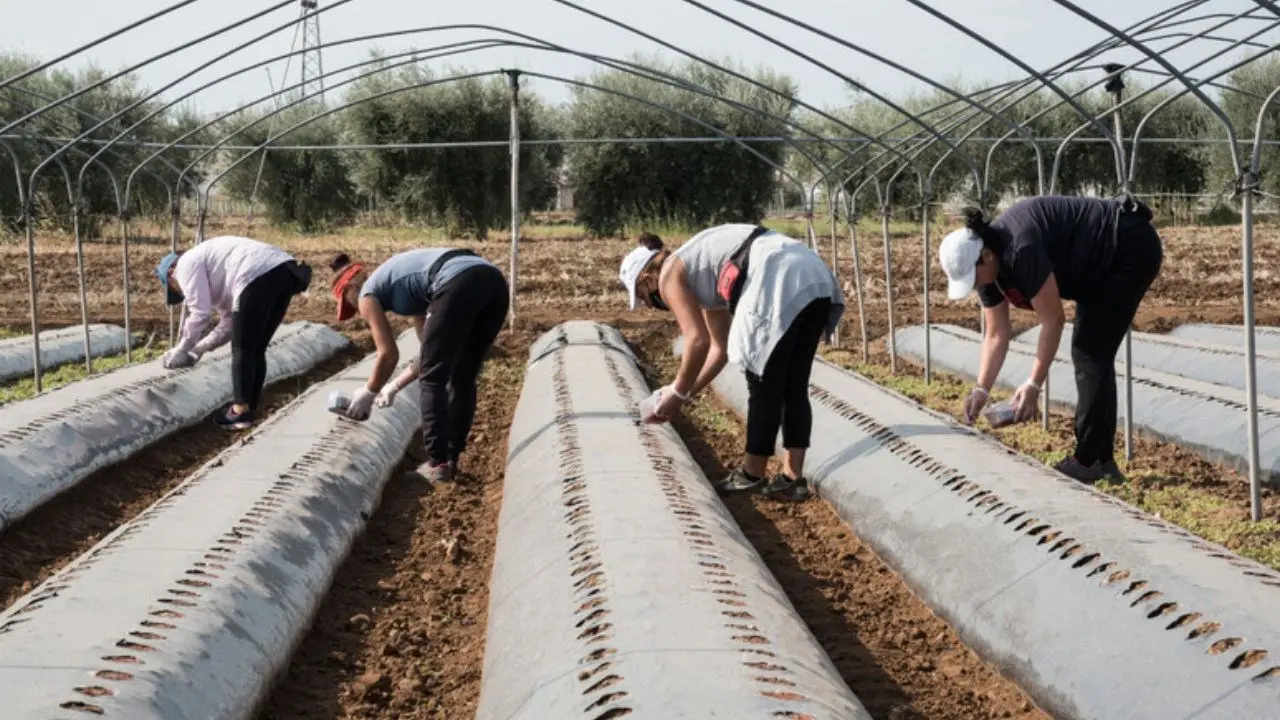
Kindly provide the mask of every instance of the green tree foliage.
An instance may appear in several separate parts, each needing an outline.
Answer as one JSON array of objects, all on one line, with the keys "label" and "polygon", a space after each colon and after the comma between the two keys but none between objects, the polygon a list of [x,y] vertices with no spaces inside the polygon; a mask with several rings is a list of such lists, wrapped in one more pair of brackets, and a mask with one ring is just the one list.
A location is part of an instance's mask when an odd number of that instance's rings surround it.
[{"label": "green tree foliage", "polygon": [[[272,222],[291,225],[303,231],[310,231],[348,221],[354,217],[359,206],[359,198],[340,150],[266,150],[228,152],[226,162],[236,163],[222,181],[222,189],[232,198],[243,201],[253,200],[262,204]],[[341,127],[333,115],[311,120],[325,111],[318,102],[307,100],[282,109],[277,114],[265,109],[238,119],[227,126],[233,144],[259,146],[266,144],[317,146],[340,144],[342,137]]]},{"label": "green tree foliage", "polygon": [[[156,100],[138,103],[150,93],[129,75],[86,93],[18,126],[12,133],[31,135],[45,139],[9,142],[22,171],[24,188],[32,171],[51,152],[117,114],[122,115],[91,134],[91,140],[105,141],[138,124],[125,140],[168,142],[196,126],[194,118],[187,112],[161,111],[163,103]],[[7,124],[64,96],[97,83],[109,75],[104,70],[91,66],[75,71],[58,70],[38,72],[0,91],[0,125]],[[127,175],[156,150],[122,142],[108,151],[86,171],[82,207],[88,215],[87,226],[92,236],[99,214],[117,214],[117,194],[110,177],[114,176],[123,195]],[[65,228],[70,225],[70,201],[63,166],[74,184],[85,161],[103,145],[85,140],[62,155],[63,164],[52,163],[40,173],[32,196],[38,222]],[[153,161],[136,178],[130,194],[130,211],[148,213],[168,210],[167,200],[177,175],[165,162]],[[4,149],[0,147],[0,212],[6,230],[15,231],[21,211],[12,159]],[[11,77],[39,65],[37,59],[0,53],[0,77]],[[161,157],[179,169],[191,160],[190,150],[171,150]],[[189,186],[184,186],[182,194],[190,194]]]},{"label": "green tree foliage", "polygon": [[[1272,52],[1264,58],[1243,67],[1230,74],[1226,84],[1233,89],[1222,91],[1222,107],[1236,131],[1238,139],[1253,139],[1264,100],[1280,85],[1280,57]],[[1260,167],[1263,186],[1271,192],[1277,192],[1280,187],[1280,146],[1263,146]],[[1236,176],[1227,146],[1215,146],[1213,157],[1215,176],[1225,183]],[[1263,138],[1273,140],[1280,134],[1280,104],[1272,103],[1265,115],[1261,129]],[[1239,157],[1245,168],[1251,163],[1252,145],[1240,145]],[[1225,137],[1225,133],[1215,119],[1212,130],[1218,137]]]},{"label": "green tree foliage", "polygon": [[[751,143],[751,147],[768,161],[733,143],[683,144],[615,144],[575,145],[567,155],[572,183],[579,189],[578,218],[591,232],[608,235],[639,222],[666,222],[694,226],[733,221],[755,221],[763,216],[775,187],[776,164],[783,163],[784,146],[777,143]],[[794,107],[795,86],[791,79],[760,69],[750,75],[770,90],[691,62],[675,66],[656,59],[636,61],[760,112],[747,111],[687,89],[656,82],[619,70],[597,71],[588,82],[605,90],[575,87],[568,122],[571,137],[676,137],[709,136],[718,132],[740,136],[790,136],[790,129],[782,119],[789,119]]]},{"label": "green tree foliage", "polygon": [[[363,151],[351,155],[352,180],[362,194],[375,199],[380,207],[395,209],[405,220],[437,223],[456,233],[486,236],[489,230],[505,225],[510,217],[510,155],[506,147],[488,147]],[[348,138],[358,144],[494,141],[507,141],[510,133],[510,94],[505,76],[439,82],[450,76],[438,77],[422,66],[415,65],[362,79],[349,94],[348,101],[373,98],[351,108],[345,115]],[[556,193],[555,175],[563,155],[559,145],[523,145],[520,154],[520,203],[524,211],[547,208]],[[520,92],[519,128],[521,140],[540,140],[556,137],[549,112],[527,85]],[[465,75],[466,71],[455,71],[449,75]],[[402,92],[375,97],[402,88]]]}]

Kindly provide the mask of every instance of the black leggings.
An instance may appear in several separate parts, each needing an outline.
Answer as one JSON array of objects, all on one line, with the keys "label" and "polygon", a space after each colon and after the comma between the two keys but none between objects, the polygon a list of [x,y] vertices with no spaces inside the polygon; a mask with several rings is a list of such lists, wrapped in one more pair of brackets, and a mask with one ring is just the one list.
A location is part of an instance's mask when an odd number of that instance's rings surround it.
[{"label": "black leggings", "polygon": [[433,296],[425,322],[420,361],[421,416],[424,448],[430,462],[437,464],[458,459],[464,451],[472,427],[476,405],[476,384],[485,356],[502,328],[509,308],[509,288],[501,272],[491,265],[479,265],[465,270],[452,279]]},{"label": "black leggings", "polygon": [[1112,265],[1098,283],[1081,293],[1077,303],[1071,350],[1077,388],[1077,403],[1075,417],[1076,459],[1086,465],[1113,460],[1117,418],[1116,355],[1131,325],[1141,301],[1161,269],[1163,257],[1162,242],[1155,228],[1135,215],[1124,217],[1117,235],[1117,247]]},{"label": "black leggings", "polygon": [[258,409],[266,379],[267,369],[266,353],[271,340],[286,314],[295,288],[296,281],[290,267],[293,261],[287,261],[258,277],[247,286],[238,297],[232,316],[232,366],[234,402],[248,406],[253,412]]},{"label": "black leggings", "polygon": [[769,457],[773,455],[780,425],[785,449],[805,449],[809,447],[812,428],[812,413],[808,387],[813,362],[830,316],[832,302],[825,298],[812,302],[797,316],[773,350],[761,375],[745,372],[749,394],[748,400],[746,454]]}]

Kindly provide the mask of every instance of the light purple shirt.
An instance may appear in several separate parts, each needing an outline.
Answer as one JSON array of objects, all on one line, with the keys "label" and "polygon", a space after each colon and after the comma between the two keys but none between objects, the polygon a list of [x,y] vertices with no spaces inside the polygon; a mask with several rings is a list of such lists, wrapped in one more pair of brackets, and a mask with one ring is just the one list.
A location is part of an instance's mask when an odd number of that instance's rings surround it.
[{"label": "light purple shirt", "polygon": [[[259,277],[283,263],[293,259],[291,255],[272,245],[244,237],[220,236],[208,240],[183,253],[175,264],[174,277],[184,296],[186,318],[176,348],[186,352],[208,352],[226,343],[230,337],[232,317],[240,295],[249,284]],[[205,336],[205,332],[215,312],[220,316],[217,326]]]}]

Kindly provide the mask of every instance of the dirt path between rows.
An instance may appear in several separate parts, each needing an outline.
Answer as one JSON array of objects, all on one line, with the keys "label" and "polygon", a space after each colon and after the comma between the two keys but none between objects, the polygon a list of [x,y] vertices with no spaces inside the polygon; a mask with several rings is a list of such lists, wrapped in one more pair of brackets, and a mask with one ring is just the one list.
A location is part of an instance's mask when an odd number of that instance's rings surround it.
[{"label": "dirt path between rows", "polygon": [[[986,665],[867,546],[863,545],[827,504],[819,500],[796,504],[767,501],[755,496],[738,495],[727,498],[726,505],[845,680],[870,713],[879,720],[988,720],[995,718],[1050,720],[1017,686]],[[710,479],[724,475],[741,456],[744,427],[731,411],[711,399],[700,399],[675,422],[692,455]],[[675,361],[670,351],[671,330],[630,334],[629,339],[649,369],[666,381],[675,373]]]},{"label": "dirt path between rows", "polygon": [[[73,488],[40,507],[0,535],[0,608],[5,608],[99,542],[104,536],[143,512],[211,458],[230,447],[242,434],[231,434],[203,420],[148,447],[123,462],[99,470]],[[358,360],[366,352],[368,341],[362,338],[303,375],[278,382],[266,388],[263,398],[264,415],[269,417],[315,383],[325,380]]]},{"label": "dirt path between rows", "polygon": [[[386,487],[379,507],[340,570],[313,625],[286,674],[260,714],[260,720],[454,720],[473,717],[479,696],[488,602],[488,592],[506,464],[506,441],[523,379],[528,345],[538,332],[531,330],[501,337],[483,373],[475,424],[459,481],[434,489],[421,482],[393,477]],[[407,457],[399,470],[413,467]]]}]

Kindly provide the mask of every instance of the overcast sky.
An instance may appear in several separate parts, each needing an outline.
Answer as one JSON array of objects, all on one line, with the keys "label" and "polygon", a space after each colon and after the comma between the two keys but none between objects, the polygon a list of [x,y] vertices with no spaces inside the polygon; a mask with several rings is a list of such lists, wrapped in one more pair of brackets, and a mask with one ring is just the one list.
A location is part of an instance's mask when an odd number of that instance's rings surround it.
[{"label": "overcast sky", "polygon": [[[579,50],[618,57],[661,49],[655,43],[552,0],[464,0],[445,3],[407,0],[353,0],[320,14],[323,42],[391,31],[463,23],[485,24],[516,31]],[[1014,65],[904,0],[760,0],[760,4],[780,10],[943,82],[1001,81],[1023,75]],[[581,5],[619,19],[661,39],[709,57],[732,56],[751,65],[761,64],[792,75],[808,103],[829,106],[842,104],[849,97],[843,81],[805,61],[682,0],[577,0]],[[1106,36],[1105,32],[1050,0],[933,0],[932,4],[1037,69],[1045,69]],[[4,0],[0,33],[0,51],[17,51],[47,59],[173,4],[175,0],[92,2],[85,0]],[[270,7],[275,0],[198,0],[176,12],[90,50],[69,63],[92,61],[110,69],[122,69]],[[229,49],[283,25],[281,30],[165,93],[171,98],[244,65],[289,52],[299,9],[296,1],[245,26],[148,65],[138,73],[152,89],[158,89]],[[699,0],[707,6],[751,24],[880,92],[899,94],[922,86],[901,73],[733,0]],[[481,70],[511,67],[580,78],[591,70],[585,61],[530,49],[498,48],[450,59],[452,66]],[[374,45],[387,52],[500,35],[493,31],[451,30],[344,45],[324,52],[326,71],[362,61]],[[253,100],[270,91],[267,72],[259,68],[200,93],[192,103],[202,114]],[[1078,6],[1117,26],[1126,26],[1174,4],[1169,0],[1075,0]],[[1256,6],[1248,0],[1208,0],[1197,12],[1236,12]],[[1174,64],[1186,65],[1222,47],[1202,42],[1193,49],[1169,55]],[[554,101],[568,97],[564,86],[534,80],[537,93]],[[281,85],[284,61],[271,66],[271,77]],[[1242,24],[1221,32],[1238,38],[1248,32]],[[1126,62],[1134,55],[1115,52],[1105,59]],[[298,62],[290,69],[290,82],[297,82]],[[337,5],[337,0],[319,0],[322,8]],[[1276,32],[1263,37],[1277,43]],[[1227,56],[1238,60],[1242,49]]]}]

